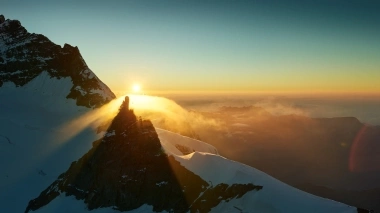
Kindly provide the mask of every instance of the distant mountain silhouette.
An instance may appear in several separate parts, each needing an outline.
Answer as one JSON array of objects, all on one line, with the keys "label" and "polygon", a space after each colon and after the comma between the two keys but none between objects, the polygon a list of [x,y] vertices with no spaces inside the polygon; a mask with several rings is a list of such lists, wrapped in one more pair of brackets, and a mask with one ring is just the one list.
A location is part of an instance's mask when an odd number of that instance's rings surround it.
[{"label": "distant mountain silhouette", "polygon": [[[222,107],[217,113],[202,113],[206,117],[216,119],[226,124],[228,130],[222,129],[199,129],[193,127],[202,140],[216,147],[222,156],[244,163],[261,170],[282,181],[307,192],[349,204],[364,207],[368,209],[375,209],[380,212],[380,208],[378,204],[379,190],[380,185],[378,181],[380,177],[380,127],[361,123],[357,118],[351,117],[323,118],[313,118],[296,115],[289,115],[275,116],[259,107]],[[321,190],[317,186],[325,187],[330,190]],[[353,197],[359,197],[354,201]]]}]

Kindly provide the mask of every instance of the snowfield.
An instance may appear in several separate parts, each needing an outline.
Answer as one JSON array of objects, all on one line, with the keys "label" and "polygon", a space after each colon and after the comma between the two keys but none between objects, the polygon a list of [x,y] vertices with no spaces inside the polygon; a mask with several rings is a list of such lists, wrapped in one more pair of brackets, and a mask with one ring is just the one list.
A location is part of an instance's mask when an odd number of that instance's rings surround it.
[{"label": "snowfield", "polygon": [[44,72],[26,85],[22,87],[17,87],[12,83],[6,82],[0,89],[0,136],[0,176],[0,212],[24,212],[27,204],[31,198],[38,196],[40,192],[48,186],[63,172],[68,169],[71,163],[79,158],[91,148],[92,142],[101,136],[96,134],[94,130],[90,127],[86,128],[71,137],[66,137],[70,133],[61,127],[65,124],[90,111],[90,109],[83,107],[79,107],[75,104],[75,100],[65,98],[73,84],[70,79],[59,79],[51,78]]}]

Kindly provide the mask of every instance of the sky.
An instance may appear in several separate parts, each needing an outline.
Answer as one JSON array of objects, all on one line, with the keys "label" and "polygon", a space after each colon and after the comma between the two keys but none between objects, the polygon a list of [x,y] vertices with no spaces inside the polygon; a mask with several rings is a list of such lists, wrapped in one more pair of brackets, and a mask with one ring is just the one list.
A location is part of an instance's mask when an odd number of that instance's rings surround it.
[{"label": "sky", "polygon": [[294,93],[345,93],[380,94],[380,3],[374,0],[322,0],[318,1],[306,0],[246,0],[181,0],[73,1],[45,1],[41,0],[27,1],[16,0],[8,1],[0,0],[0,13],[10,19],[18,19],[29,32],[43,34],[56,44],[62,45],[66,43],[77,46],[88,65],[96,74],[105,83],[116,93],[128,92],[134,83],[139,83],[145,93],[163,92],[219,92],[273,93],[277,92]]}]

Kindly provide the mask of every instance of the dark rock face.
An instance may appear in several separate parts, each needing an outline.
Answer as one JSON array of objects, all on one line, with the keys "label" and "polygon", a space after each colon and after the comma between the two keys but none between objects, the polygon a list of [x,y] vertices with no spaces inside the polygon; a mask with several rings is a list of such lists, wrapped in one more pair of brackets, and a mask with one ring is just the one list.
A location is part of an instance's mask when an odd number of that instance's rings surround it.
[{"label": "dark rock face", "polygon": [[360,208],[357,208],[357,212],[360,213],[374,213],[374,211],[372,210],[368,210]]},{"label": "dark rock face", "polygon": [[232,185],[220,184],[214,187],[198,176],[184,167],[172,156],[167,156],[163,151],[159,140],[151,121],[137,119],[132,110],[128,109],[127,103],[123,103],[118,114],[114,119],[107,132],[103,138],[93,143],[93,148],[76,162],[73,162],[69,169],[35,199],[30,201],[26,211],[35,210],[49,203],[61,193],[66,193],[67,196],[72,195],[85,202],[90,210],[102,207],[112,207],[118,210],[123,211],[135,209],[144,204],[152,205],[154,211],[184,212],[207,212],[222,201],[228,201],[233,198],[239,198],[249,191],[262,189],[262,186],[256,186],[252,184],[236,184]]},{"label": "dark rock face", "polygon": [[115,98],[115,96],[112,92],[89,68],[82,57],[78,48],[65,44],[63,48],[59,45],[54,44],[46,37],[40,34],[28,33],[18,20],[4,20],[4,16],[0,16],[0,87],[6,82],[12,82],[18,87],[25,85],[44,71],[48,72],[51,78],[71,78],[73,85],[70,92],[66,97],[76,100],[78,106],[94,107],[98,107],[106,103]]},{"label": "dark rock face", "polygon": [[0,23],[1,25],[4,21],[5,23],[5,17],[2,15],[0,15]]}]

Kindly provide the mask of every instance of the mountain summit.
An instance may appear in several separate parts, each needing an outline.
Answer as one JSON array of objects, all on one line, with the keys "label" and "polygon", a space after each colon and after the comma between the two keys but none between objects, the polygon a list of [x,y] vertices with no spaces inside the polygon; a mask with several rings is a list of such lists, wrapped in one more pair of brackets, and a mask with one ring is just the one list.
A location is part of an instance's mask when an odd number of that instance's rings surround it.
[{"label": "mountain summit", "polygon": [[68,196],[72,195],[86,203],[89,210],[108,207],[121,211],[128,211],[136,209],[145,204],[153,206],[153,211],[184,212],[207,212],[222,202],[227,202],[234,198],[240,198],[248,192],[253,191],[259,191],[263,187],[252,184],[234,184],[230,185],[223,183],[214,186],[206,181],[183,166],[172,155],[168,155],[164,152],[157,134],[150,120],[137,119],[132,110],[128,109],[129,98],[127,97],[103,138],[94,142],[92,149],[77,161],[72,163],[68,171],[60,175],[57,180],[41,193],[39,197],[30,201],[25,212],[34,211],[46,205],[61,194]]},{"label": "mountain summit", "polygon": [[66,98],[75,99],[77,106],[84,106],[90,108],[98,108],[116,97],[111,90],[91,71],[82,57],[78,48],[67,44],[62,47],[54,43],[44,36],[40,34],[29,33],[21,24],[18,20],[13,20],[5,19],[3,15],[0,15],[0,88],[6,83],[12,83],[17,87],[22,87],[30,82],[38,76],[44,76],[45,78],[41,79],[39,83],[43,84],[50,79],[55,78],[55,79],[68,78],[71,80],[70,91],[66,94]]}]

